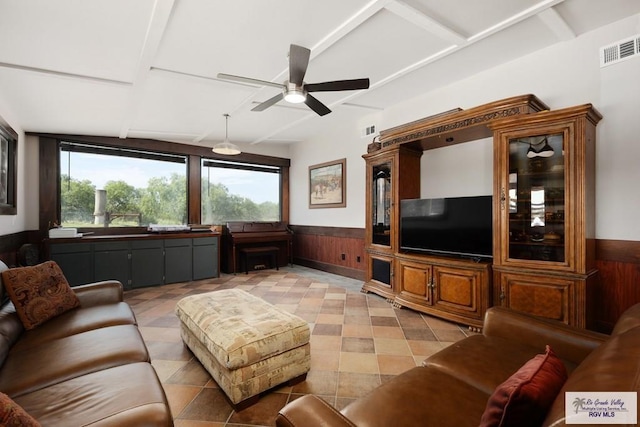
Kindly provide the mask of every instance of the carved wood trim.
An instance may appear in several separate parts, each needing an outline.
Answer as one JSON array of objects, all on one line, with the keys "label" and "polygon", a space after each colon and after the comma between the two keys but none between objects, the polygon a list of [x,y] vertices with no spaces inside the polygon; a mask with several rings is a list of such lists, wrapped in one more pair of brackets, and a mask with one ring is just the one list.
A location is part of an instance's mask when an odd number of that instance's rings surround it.
[{"label": "carved wood trim", "polygon": [[[457,132],[466,130],[473,127],[485,125],[494,120],[548,109],[549,107],[534,95],[530,94],[505,99],[478,106],[467,110],[456,109],[389,129],[380,132],[380,149],[396,145]],[[477,133],[470,133],[468,137],[452,137],[449,145],[465,142],[477,137]],[[491,135],[490,131],[486,130],[487,136]]]}]

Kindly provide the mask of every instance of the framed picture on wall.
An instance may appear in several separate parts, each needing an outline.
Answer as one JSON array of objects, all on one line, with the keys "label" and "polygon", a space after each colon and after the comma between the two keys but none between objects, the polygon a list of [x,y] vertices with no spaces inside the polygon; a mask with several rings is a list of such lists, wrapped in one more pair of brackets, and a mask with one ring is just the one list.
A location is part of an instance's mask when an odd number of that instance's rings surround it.
[{"label": "framed picture on wall", "polygon": [[346,207],[346,158],[328,162],[320,164],[309,166],[309,208],[335,208]]},{"label": "framed picture on wall", "polygon": [[0,215],[15,215],[17,211],[16,204],[16,152],[17,134],[0,117]]}]

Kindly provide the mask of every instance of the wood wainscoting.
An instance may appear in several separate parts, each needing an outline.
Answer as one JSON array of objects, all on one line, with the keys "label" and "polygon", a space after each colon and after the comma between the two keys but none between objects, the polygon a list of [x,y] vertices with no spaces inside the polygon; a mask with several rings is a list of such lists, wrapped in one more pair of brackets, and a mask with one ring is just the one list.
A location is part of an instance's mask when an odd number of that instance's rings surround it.
[{"label": "wood wainscoting", "polygon": [[365,273],[364,244],[366,230],[358,228],[311,226],[291,225],[290,227],[293,232],[293,253],[294,263],[324,271],[364,281]]},{"label": "wood wainscoting", "polygon": [[24,231],[16,233],[0,236],[0,261],[3,261],[6,265],[11,267],[18,266],[21,262],[19,252],[22,246],[30,243],[35,245],[35,247],[39,249],[40,243],[39,234],[35,232]]},{"label": "wood wainscoting", "polygon": [[[595,304],[591,307],[597,331],[609,333],[622,312],[629,307],[640,302],[640,241],[596,240],[597,266],[600,278],[595,294]],[[307,226],[290,226],[294,233],[294,263],[364,281],[365,272],[364,256],[364,229],[353,228]],[[26,231],[12,234],[0,236],[0,260],[11,266],[18,264],[18,250],[25,243],[39,244],[41,240],[37,231]]]},{"label": "wood wainscoting", "polygon": [[[596,331],[610,333],[615,323],[623,311],[640,301],[640,241],[601,240],[596,241],[596,255],[600,278],[594,293],[595,302],[591,308]],[[294,232],[294,263],[354,278],[360,280],[364,280],[365,268],[363,260],[365,229],[351,228],[303,226],[290,226]],[[344,252],[345,260],[341,259]]]},{"label": "wood wainscoting", "polygon": [[595,329],[601,332],[610,333],[616,321],[623,311],[640,301],[640,241],[606,240],[596,240],[596,265],[599,271],[600,278],[595,294],[595,302],[592,308],[595,321]]}]

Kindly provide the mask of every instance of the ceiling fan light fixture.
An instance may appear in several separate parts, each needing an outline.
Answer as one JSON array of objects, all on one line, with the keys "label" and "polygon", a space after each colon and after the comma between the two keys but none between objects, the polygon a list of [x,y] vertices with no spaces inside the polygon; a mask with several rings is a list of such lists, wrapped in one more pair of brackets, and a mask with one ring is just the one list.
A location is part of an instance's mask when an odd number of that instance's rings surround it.
[{"label": "ceiling fan light fixture", "polygon": [[288,82],[285,92],[284,99],[288,102],[296,104],[303,103],[306,99],[306,94],[302,88],[297,86],[293,83]]},{"label": "ceiling fan light fixture", "polygon": [[237,155],[241,153],[241,151],[239,147],[231,142],[228,137],[228,124],[229,114],[224,114],[225,120],[225,140],[215,145],[212,149],[213,153],[224,155]]},{"label": "ceiling fan light fixture", "polygon": [[281,88],[281,92],[265,101],[259,103],[250,111],[263,111],[283,100],[295,104],[303,103],[317,114],[323,116],[331,112],[329,108],[311,94],[315,92],[329,92],[368,89],[370,85],[369,78],[328,81],[310,84],[305,83],[304,79],[310,59],[310,49],[291,43],[289,53],[289,79],[280,84],[269,81],[221,73],[217,74],[219,79],[233,81],[246,84]]}]

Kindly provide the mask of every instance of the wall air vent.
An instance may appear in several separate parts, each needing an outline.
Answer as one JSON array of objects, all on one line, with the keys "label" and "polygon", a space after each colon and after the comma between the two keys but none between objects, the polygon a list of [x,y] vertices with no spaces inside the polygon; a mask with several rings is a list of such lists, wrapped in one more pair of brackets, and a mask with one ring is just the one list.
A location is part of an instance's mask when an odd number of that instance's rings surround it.
[{"label": "wall air vent", "polygon": [[373,125],[365,127],[362,131],[362,137],[368,137],[376,134],[376,126],[374,125]]},{"label": "wall air vent", "polygon": [[610,45],[600,48],[600,66],[603,67],[614,64],[632,57],[640,57],[640,35],[636,35],[632,37],[622,40]]}]

